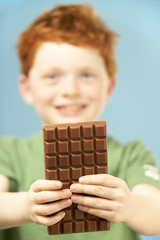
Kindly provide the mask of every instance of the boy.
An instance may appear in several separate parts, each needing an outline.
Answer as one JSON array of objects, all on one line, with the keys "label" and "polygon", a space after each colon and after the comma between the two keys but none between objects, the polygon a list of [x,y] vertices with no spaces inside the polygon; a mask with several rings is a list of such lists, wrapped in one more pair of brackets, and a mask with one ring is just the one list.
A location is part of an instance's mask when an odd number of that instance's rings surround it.
[{"label": "boy", "polygon": [[[37,135],[25,141],[18,139],[2,139],[0,145],[0,219],[1,239],[32,239],[36,240],[59,239],[99,239],[133,240],[140,239],[137,233],[151,235],[160,233],[159,223],[160,219],[160,195],[158,187],[159,186],[154,157],[140,142],[136,141],[123,145],[112,138],[108,138],[109,174],[82,176],[79,180],[79,184],[72,184],[70,189],[62,190],[62,182],[44,180],[42,135]],[[18,47],[19,56],[22,66],[22,74],[20,78],[20,90],[23,98],[26,103],[34,106],[44,123],[78,122],[96,120],[99,116],[110,97],[115,86],[116,63],[114,53],[115,44],[117,35],[107,28],[91,7],[80,5],[69,5],[67,6],[59,6],[40,17],[20,36]],[[73,203],[77,203],[80,210],[99,216],[111,222],[111,231],[48,236],[46,226],[55,224],[64,217],[64,209]],[[91,197],[79,195],[79,193],[88,193]],[[151,173],[147,176],[147,170]]]}]

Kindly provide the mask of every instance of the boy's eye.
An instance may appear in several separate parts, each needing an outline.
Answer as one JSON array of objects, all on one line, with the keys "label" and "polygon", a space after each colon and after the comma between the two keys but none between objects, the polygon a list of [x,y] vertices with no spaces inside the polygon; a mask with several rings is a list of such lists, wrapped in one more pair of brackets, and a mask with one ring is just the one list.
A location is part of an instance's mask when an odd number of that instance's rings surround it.
[{"label": "boy's eye", "polygon": [[85,72],[81,74],[82,77],[86,79],[89,79],[94,78],[94,74],[87,72]]},{"label": "boy's eye", "polygon": [[48,79],[53,79],[53,80],[57,78],[59,76],[56,74],[50,74],[49,76],[48,74]]},{"label": "boy's eye", "polygon": [[83,71],[85,72],[81,72],[80,75],[80,79],[83,83],[88,84],[95,83],[97,78],[97,75],[95,73],[87,71]]},{"label": "boy's eye", "polygon": [[86,78],[89,78],[93,76],[91,74],[86,72],[87,73],[83,73],[82,76]]},{"label": "boy's eye", "polygon": [[46,80],[51,83],[56,83],[58,80],[60,76],[60,74],[58,73],[50,73],[52,74],[47,74],[45,77]]}]

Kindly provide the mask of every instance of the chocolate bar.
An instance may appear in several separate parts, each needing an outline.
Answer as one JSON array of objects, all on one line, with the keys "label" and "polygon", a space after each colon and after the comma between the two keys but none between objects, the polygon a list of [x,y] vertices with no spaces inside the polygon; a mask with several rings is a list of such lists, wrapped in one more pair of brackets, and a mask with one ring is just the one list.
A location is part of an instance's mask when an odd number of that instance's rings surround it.
[{"label": "chocolate bar", "polygon": [[[64,186],[61,188],[69,188],[72,183],[78,182],[79,177],[86,175],[108,173],[107,154],[106,121],[96,121],[92,122],[87,122],[64,124],[49,124],[43,125],[44,154],[45,162],[45,173],[46,179],[51,180],[60,180]],[[70,207],[64,209],[65,213],[65,217],[61,221],[54,225],[48,227],[48,233],[51,235],[67,233],[72,233],[96,231],[109,230],[110,228],[110,223],[106,220],[90,214],[81,211],[75,206],[77,205],[73,203]]]}]

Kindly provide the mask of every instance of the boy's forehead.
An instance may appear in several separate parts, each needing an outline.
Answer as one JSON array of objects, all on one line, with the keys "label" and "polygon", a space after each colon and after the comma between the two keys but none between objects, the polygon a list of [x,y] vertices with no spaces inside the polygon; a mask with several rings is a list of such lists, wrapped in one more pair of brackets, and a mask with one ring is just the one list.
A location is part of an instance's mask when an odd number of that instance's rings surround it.
[{"label": "boy's forehead", "polygon": [[96,67],[98,62],[103,64],[103,59],[99,53],[97,49],[86,47],[80,46],[76,46],[66,43],[47,42],[43,42],[37,50],[36,54],[35,55],[34,64],[32,65],[43,65],[43,67],[47,66],[47,67],[55,65],[60,65],[65,64],[66,68],[68,66],[70,62],[74,63],[76,66],[76,62],[79,66],[87,66],[88,68],[93,66]]},{"label": "boy's forehead", "polygon": [[76,46],[65,42],[61,43],[53,42],[43,42],[37,50],[37,54],[41,52],[45,53],[43,54],[48,53],[46,54],[50,53],[50,56],[52,53],[57,54],[55,53],[61,54],[61,53],[63,54],[71,52],[74,54],[79,55],[85,54],[88,55],[100,55],[97,49],[92,47],[86,46]]}]

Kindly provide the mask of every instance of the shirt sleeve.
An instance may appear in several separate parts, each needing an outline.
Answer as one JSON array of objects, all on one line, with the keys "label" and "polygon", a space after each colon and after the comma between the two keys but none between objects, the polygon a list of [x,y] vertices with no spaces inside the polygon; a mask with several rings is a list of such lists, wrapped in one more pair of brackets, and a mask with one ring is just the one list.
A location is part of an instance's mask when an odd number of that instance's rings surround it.
[{"label": "shirt sleeve", "polygon": [[134,141],[126,145],[126,149],[125,149],[127,161],[126,181],[128,185],[128,186],[131,190],[135,185],[140,184],[150,184],[155,186],[159,188],[160,186],[160,181],[159,170],[157,166],[156,158],[155,157],[149,149],[145,147],[145,146],[142,142],[138,141]]},{"label": "shirt sleeve", "polygon": [[17,177],[17,173],[16,169],[17,167],[17,163],[16,158],[17,160],[16,153],[16,140],[14,139],[9,138],[5,138],[0,140],[0,174],[4,175],[9,179],[10,183],[10,190],[11,192],[15,192],[17,188],[18,184]]}]

